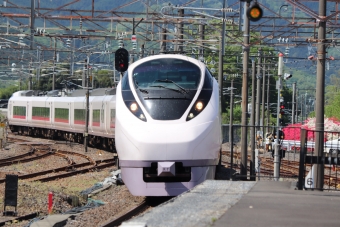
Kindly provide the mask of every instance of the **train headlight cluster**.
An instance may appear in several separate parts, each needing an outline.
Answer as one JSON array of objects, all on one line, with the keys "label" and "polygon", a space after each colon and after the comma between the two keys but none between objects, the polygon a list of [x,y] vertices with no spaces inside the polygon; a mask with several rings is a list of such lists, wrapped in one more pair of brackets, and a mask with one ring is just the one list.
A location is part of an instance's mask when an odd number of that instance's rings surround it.
[{"label": "train headlight cluster", "polygon": [[142,110],[138,104],[135,100],[131,101],[125,101],[126,108],[127,107],[130,111],[133,115],[134,115],[139,119],[143,121],[147,121],[147,120]]},{"label": "train headlight cluster", "polygon": [[138,104],[133,94],[129,85],[128,73],[127,75],[127,73],[123,76],[122,83],[122,97],[126,106],[127,110],[128,108],[132,114],[139,119],[146,122],[147,120],[142,110]]},{"label": "train headlight cluster", "polygon": [[192,119],[198,115],[205,107],[206,102],[204,101],[196,101],[192,108],[191,109],[187,117],[187,121],[191,120]]}]

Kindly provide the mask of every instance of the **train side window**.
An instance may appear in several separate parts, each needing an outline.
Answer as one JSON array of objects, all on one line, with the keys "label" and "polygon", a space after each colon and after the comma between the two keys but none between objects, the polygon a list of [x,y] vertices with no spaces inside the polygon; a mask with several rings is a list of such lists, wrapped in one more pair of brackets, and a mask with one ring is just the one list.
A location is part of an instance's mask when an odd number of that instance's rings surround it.
[{"label": "train side window", "polygon": [[210,71],[206,69],[205,74],[204,80],[203,89],[212,89],[213,85],[213,80],[212,80],[213,78],[210,72],[208,72]]},{"label": "train side window", "polygon": [[131,90],[130,87],[129,83],[128,74],[126,71],[122,79],[122,90]]},{"label": "train side window", "polygon": [[24,106],[13,106],[13,115],[16,116],[22,116],[26,117],[26,107]]},{"label": "train side window", "polygon": [[115,128],[115,116],[116,112],[115,114],[115,109],[110,109],[110,128]]},{"label": "train side window", "polygon": [[92,125],[95,126],[100,126],[100,109],[93,109],[92,114]]}]

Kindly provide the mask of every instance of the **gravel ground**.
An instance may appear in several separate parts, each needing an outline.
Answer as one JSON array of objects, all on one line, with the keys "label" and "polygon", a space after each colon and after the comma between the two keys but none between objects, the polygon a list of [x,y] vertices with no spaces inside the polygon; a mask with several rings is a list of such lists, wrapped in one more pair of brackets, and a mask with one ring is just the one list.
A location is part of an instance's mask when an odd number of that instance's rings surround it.
[{"label": "gravel ground", "polygon": [[[50,182],[43,183],[26,180],[19,180],[18,197],[17,211],[19,216],[36,212],[40,212],[40,217],[45,217],[48,213],[48,196],[49,192],[53,192],[53,214],[58,214],[66,212],[73,208],[69,202],[72,196],[79,198],[80,206],[86,205],[87,201],[80,194],[81,191],[88,189],[95,185],[96,183],[101,182],[107,177],[112,176],[111,172],[117,169],[114,165],[110,168],[107,168],[100,171],[96,171]],[[76,216],[74,220],[70,219],[67,223],[66,227],[84,226],[91,227],[103,225],[109,220],[119,216],[136,205],[143,201],[146,197],[140,197],[132,196],[124,185],[114,185],[90,198],[105,205],[90,209]],[[15,174],[20,175],[65,166],[68,164],[67,159],[54,155],[47,158],[26,163],[21,163],[9,166],[0,167],[0,178],[4,178],[6,174]],[[85,154],[83,146],[78,144],[66,144],[65,142],[48,140],[15,135],[9,135],[13,137],[27,140],[31,142],[40,142],[50,144],[51,148]],[[18,142],[7,144],[6,149],[0,150],[0,159],[16,156],[28,152],[31,148]],[[89,148],[86,155],[93,160],[100,160],[112,158],[115,154],[93,148]],[[230,173],[230,169],[223,166],[217,174],[217,179],[224,180],[229,179]],[[3,182],[0,186],[0,207],[4,207],[4,195],[5,185]],[[76,156],[70,157],[77,163],[86,162],[89,160]],[[28,220],[23,222],[7,225],[10,226],[28,226]],[[0,222],[12,219],[14,217],[7,216],[0,216]],[[229,150],[228,144],[223,144],[222,148],[223,152]],[[229,158],[223,155],[223,160],[227,162]],[[15,207],[7,207],[6,210],[13,210]],[[235,147],[234,151],[237,153],[239,149]],[[272,155],[269,153],[263,155]]]},{"label": "gravel ground", "polygon": [[[111,172],[117,169],[114,165],[112,167],[101,170],[44,183],[34,182],[27,180],[19,180],[17,210],[19,216],[36,212],[40,212],[40,217],[45,217],[48,213],[48,196],[49,192],[53,192],[53,208],[52,213],[55,214],[65,213],[73,208],[69,202],[73,195],[80,199],[81,206],[86,205],[87,200],[80,195],[81,191],[91,188],[97,183],[101,182],[106,178],[112,176]],[[125,185],[114,185],[109,188],[92,197],[91,199],[105,205],[103,205],[87,210],[79,215],[73,220],[69,220],[66,226],[89,226],[99,226],[103,224],[108,220],[119,216],[144,200],[144,197],[137,197],[131,195]],[[21,163],[9,166],[0,167],[0,178],[4,178],[6,174],[15,174],[20,175],[65,166],[69,163],[64,158],[54,155],[47,158],[26,163]],[[85,154],[83,145],[70,145],[63,142],[55,142],[48,140],[15,135],[9,135],[12,137],[23,139],[33,142],[35,141],[48,143],[52,144],[50,148]],[[26,153],[30,150],[30,147],[23,145],[21,141],[20,143],[8,143],[6,149],[0,150],[0,159],[11,157]],[[113,153],[98,150],[90,147],[85,155],[94,160],[100,160],[113,158]],[[0,207],[4,207],[4,197],[5,185],[3,182],[0,186]],[[87,162],[89,160],[76,156],[70,157],[77,163]],[[7,226],[26,226],[29,221],[24,221],[19,223],[10,224]],[[14,218],[10,216],[0,216],[0,223]],[[5,211],[14,211],[15,207],[7,206]]]}]

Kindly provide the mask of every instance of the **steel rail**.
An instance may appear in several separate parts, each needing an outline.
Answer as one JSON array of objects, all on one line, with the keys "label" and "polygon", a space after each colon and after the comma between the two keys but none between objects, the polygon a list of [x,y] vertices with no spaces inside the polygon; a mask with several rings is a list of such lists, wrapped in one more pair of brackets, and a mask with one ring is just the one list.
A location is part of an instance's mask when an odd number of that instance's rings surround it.
[{"label": "steel rail", "polygon": [[[81,168],[85,166],[91,165],[93,163],[88,162],[84,162],[86,163],[74,164],[65,166],[53,169],[51,169],[39,172],[26,174],[18,176],[18,179],[22,180],[29,179],[35,177],[42,176],[51,173],[55,173],[63,171],[72,171],[77,168]],[[101,163],[107,164],[107,163],[111,164],[114,163],[114,159],[104,159],[106,160],[96,161],[96,165],[91,167],[92,168],[96,168],[99,164],[100,168],[102,167]],[[4,178],[2,179],[0,179],[0,184],[5,182],[6,179]]]},{"label": "steel rail", "polygon": [[[107,163],[101,162],[99,162],[100,164],[83,169],[78,170],[74,170],[70,172],[65,173],[53,176],[51,176],[43,178],[35,179],[34,181],[46,182],[55,180],[72,176],[79,174],[80,174],[92,171],[97,169],[101,169],[109,167],[112,167],[115,163],[115,161],[112,161]],[[81,165],[83,164],[78,164]]]},{"label": "steel rail", "polygon": [[119,217],[109,221],[101,226],[102,227],[108,227],[117,226],[121,225],[122,222],[132,218],[134,216],[142,212],[149,207],[149,206],[146,201],[144,201],[138,205],[124,214],[120,216]]},{"label": "steel rail", "polygon": [[34,212],[36,213],[33,213],[25,215],[9,220],[1,222],[0,221],[0,226],[8,226],[6,225],[11,224],[19,222],[26,220],[29,220],[37,217],[38,215],[39,217],[39,213],[38,212]]}]

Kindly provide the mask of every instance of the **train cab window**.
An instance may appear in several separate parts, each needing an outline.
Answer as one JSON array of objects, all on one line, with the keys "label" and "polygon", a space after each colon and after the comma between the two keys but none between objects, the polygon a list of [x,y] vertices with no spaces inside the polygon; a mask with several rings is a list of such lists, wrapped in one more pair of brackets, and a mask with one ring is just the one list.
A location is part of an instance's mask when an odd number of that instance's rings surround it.
[{"label": "train cab window", "polygon": [[158,89],[162,86],[166,86],[170,88],[177,89],[176,85],[170,82],[171,83],[164,84],[164,81],[172,81],[179,85],[185,89],[192,89],[194,90],[198,88],[201,79],[201,75],[200,68],[196,65],[188,61],[168,58],[163,59],[151,60],[140,65],[135,68],[133,72],[133,79],[135,88],[146,89]]}]

